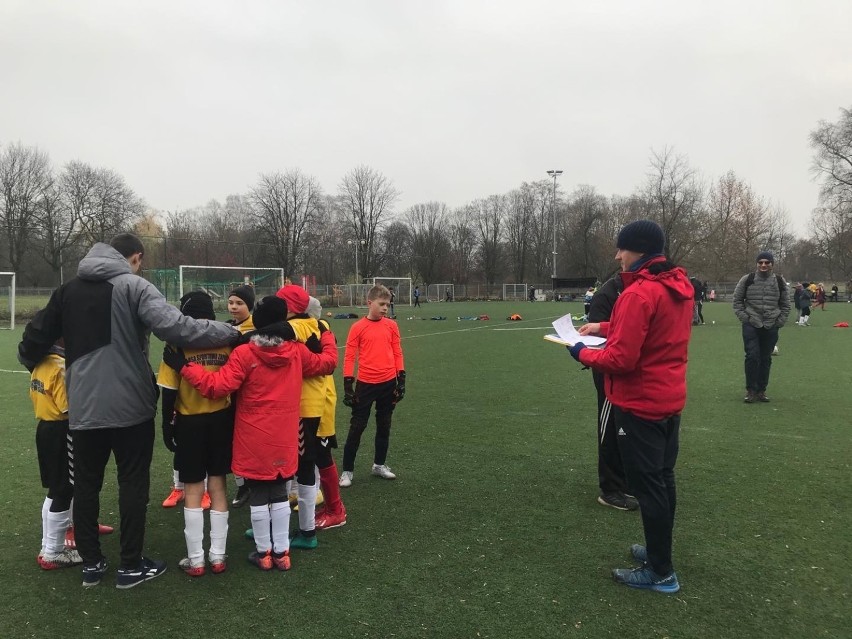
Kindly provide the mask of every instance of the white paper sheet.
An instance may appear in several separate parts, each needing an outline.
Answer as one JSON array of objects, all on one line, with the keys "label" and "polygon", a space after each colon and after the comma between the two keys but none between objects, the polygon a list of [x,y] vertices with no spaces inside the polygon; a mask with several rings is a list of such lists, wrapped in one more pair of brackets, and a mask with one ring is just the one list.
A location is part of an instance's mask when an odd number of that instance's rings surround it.
[{"label": "white paper sheet", "polygon": [[552,323],[557,333],[559,340],[568,345],[572,345],[578,342],[583,342],[586,346],[595,347],[599,347],[606,343],[606,338],[589,335],[580,335],[574,327],[572,318],[570,313],[556,320]]}]

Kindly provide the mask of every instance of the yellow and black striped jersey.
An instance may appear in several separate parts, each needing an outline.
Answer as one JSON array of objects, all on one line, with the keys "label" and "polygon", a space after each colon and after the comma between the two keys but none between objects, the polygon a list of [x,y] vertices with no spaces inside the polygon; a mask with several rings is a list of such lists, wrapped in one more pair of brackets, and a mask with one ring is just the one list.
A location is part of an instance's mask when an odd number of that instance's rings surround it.
[{"label": "yellow and black striped jersey", "polygon": [[[302,392],[300,406],[300,417],[322,417],[324,410],[326,391],[326,383],[325,376],[317,376],[315,377],[304,377],[302,385]],[[304,343],[313,335],[319,340],[320,334],[317,320],[312,318],[294,317],[288,320],[293,328],[297,341]]]},{"label": "yellow and black striped jersey", "polygon": [[65,382],[65,357],[54,352],[42,359],[32,372],[29,394],[32,401],[36,418],[45,421],[59,421],[68,419],[68,403]]},{"label": "yellow and black striped jersey", "polygon": [[[175,401],[175,411],[183,415],[196,415],[213,413],[230,407],[230,396],[218,399],[208,399],[204,397],[176,371],[162,361],[158,371],[157,380],[158,385],[167,389],[177,390],[177,397]],[[220,347],[203,349],[185,349],[185,355],[188,361],[199,364],[209,371],[216,371],[227,362],[231,347]]]},{"label": "yellow and black striped jersey", "polygon": [[246,319],[241,322],[237,324],[233,324],[236,329],[240,331],[242,335],[255,330],[255,327],[253,323],[253,318],[251,314]]}]

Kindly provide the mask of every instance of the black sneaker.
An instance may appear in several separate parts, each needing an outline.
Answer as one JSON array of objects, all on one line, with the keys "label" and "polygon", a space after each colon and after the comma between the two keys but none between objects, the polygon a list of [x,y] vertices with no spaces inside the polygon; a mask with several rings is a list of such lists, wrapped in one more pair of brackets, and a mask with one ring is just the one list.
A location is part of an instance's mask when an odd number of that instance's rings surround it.
[{"label": "black sneaker", "polygon": [[602,494],[596,499],[600,504],[620,510],[625,511],[630,511],[637,510],[639,506],[638,501],[633,497],[619,492],[615,493]]},{"label": "black sneaker", "polygon": [[106,558],[103,558],[95,564],[84,564],[82,571],[82,586],[87,588],[97,586],[106,572],[108,567]]},{"label": "black sneaker", "polygon": [[165,572],[167,567],[165,562],[150,559],[143,557],[138,567],[133,569],[121,569],[117,570],[116,587],[119,589],[128,589],[136,586],[146,581],[156,578]]},{"label": "black sneaker", "polygon": [[242,484],[244,485],[238,486],[237,492],[232,502],[232,507],[239,508],[243,506],[247,503],[250,496],[250,490],[247,484]]}]

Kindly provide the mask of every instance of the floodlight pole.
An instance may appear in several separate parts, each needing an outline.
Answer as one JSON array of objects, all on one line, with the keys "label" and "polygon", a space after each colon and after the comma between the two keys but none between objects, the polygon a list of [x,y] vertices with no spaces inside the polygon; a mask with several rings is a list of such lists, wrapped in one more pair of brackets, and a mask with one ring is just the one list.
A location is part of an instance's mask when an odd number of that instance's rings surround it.
[{"label": "floodlight pole", "polygon": [[564,172],[561,170],[547,170],[547,174],[553,178],[553,185],[551,207],[551,211],[553,223],[553,263],[552,278],[555,282],[557,275],[556,265],[557,253],[557,228],[555,202],[556,192],[556,179]]},{"label": "floodlight pole", "polygon": [[359,245],[366,245],[366,240],[348,240],[347,243],[349,245],[354,245],[355,251],[355,276],[356,284],[360,283],[359,279],[358,264],[358,249]]}]

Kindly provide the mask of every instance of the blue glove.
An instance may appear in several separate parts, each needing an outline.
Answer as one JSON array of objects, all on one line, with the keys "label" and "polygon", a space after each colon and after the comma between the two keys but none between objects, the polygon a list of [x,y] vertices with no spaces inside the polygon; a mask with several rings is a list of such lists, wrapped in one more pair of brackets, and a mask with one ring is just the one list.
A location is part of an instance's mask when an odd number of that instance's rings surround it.
[{"label": "blue glove", "polygon": [[580,342],[576,342],[572,347],[568,347],[570,354],[576,361],[580,362],[580,352],[587,347],[584,343]]}]

